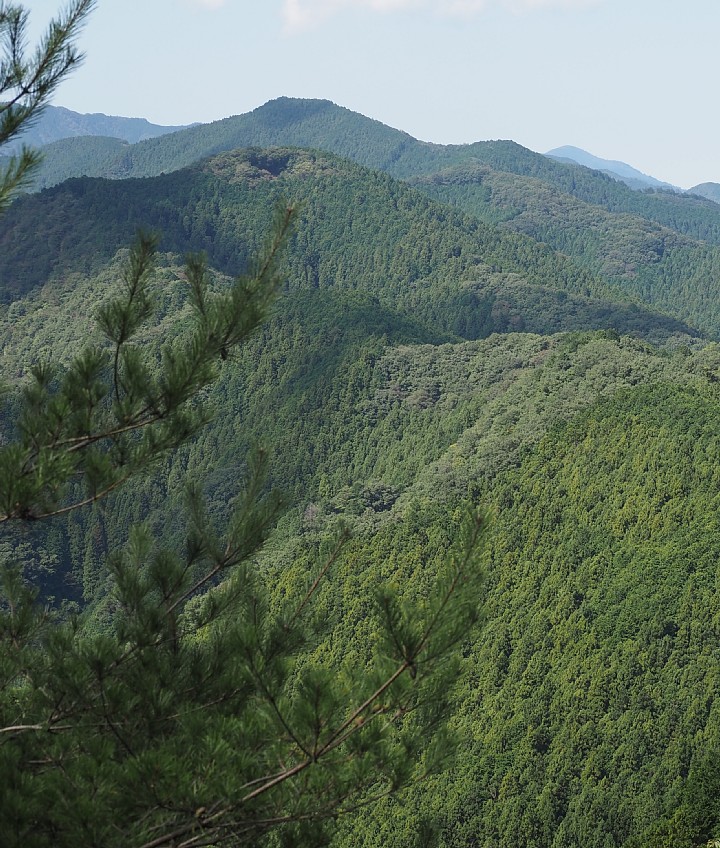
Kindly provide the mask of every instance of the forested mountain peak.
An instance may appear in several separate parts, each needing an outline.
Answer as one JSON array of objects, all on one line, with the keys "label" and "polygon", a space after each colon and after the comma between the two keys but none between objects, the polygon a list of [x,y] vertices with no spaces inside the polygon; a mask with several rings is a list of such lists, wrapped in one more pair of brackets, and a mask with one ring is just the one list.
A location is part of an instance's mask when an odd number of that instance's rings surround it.
[{"label": "forested mountain peak", "polygon": [[286,125],[302,121],[328,111],[332,111],[343,108],[329,100],[321,98],[297,98],[281,96],[270,100],[250,112],[269,125]]},{"label": "forested mountain peak", "polygon": [[415,140],[409,134],[362,115],[326,99],[295,98],[282,96],[271,100],[253,110],[247,115],[263,125],[276,131],[301,124],[310,124],[321,119],[331,122],[345,122],[357,126],[364,124],[397,139]]},{"label": "forested mountain peak", "polygon": [[[457,518],[468,500],[494,516],[485,556],[486,592],[474,600],[489,622],[480,636],[467,635],[453,721],[463,738],[456,769],[414,786],[402,808],[387,804],[339,825],[334,846],[487,845],[504,848],[530,842],[538,848],[618,848],[682,808],[692,835],[718,820],[717,794],[696,798],[686,776],[703,772],[716,732],[718,479],[719,351],[686,322],[696,318],[708,332],[720,334],[720,233],[709,202],[665,194],[639,195],[601,174],[553,162],[508,140],[449,146],[427,144],[327,102],[280,98],[249,114],[135,145],[103,141],[112,177],[145,174],[145,179],[76,178],[16,201],[0,221],[1,340],[7,380],[19,383],[55,348],[60,362],[99,339],[92,320],[123,273],[121,259],[139,224],[162,234],[151,294],[159,310],[137,341],[152,360],[188,323],[187,280],[179,255],[206,253],[212,298],[228,290],[229,278],[250,268],[279,203],[298,205],[298,220],[283,257],[283,292],[269,321],[221,365],[221,377],[209,393],[218,415],[205,432],[157,471],[112,494],[109,504],[28,534],[16,548],[48,594],[82,596],[107,613],[105,555],[124,546],[128,527],[141,520],[160,538],[183,545],[183,495],[188,479],[198,480],[208,503],[209,523],[222,524],[246,474],[248,449],[258,439],[270,445],[269,485],[282,485],[290,506],[259,566],[277,596],[302,597],[312,565],[339,518],[354,530],[319,601],[332,632],[318,647],[332,666],[362,667],[375,627],[369,598],[384,577],[401,596],[422,595],[458,528]],[[697,840],[637,843],[690,848]],[[703,242],[683,231],[702,228]]]},{"label": "forested mountain peak", "polygon": [[[81,175],[15,200],[14,187],[34,162],[29,152],[16,179],[8,165],[0,230],[0,351],[7,388],[0,420],[0,713],[0,832],[10,848],[329,845],[333,848],[693,848],[720,844],[720,597],[717,574],[720,504],[720,247],[720,207],[698,196],[632,189],[604,173],[550,159],[503,139],[455,146],[426,143],[325,100],[279,98],[247,114],[135,144],[112,137],[72,137],[46,146],[49,166]],[[26,70],[14,61],[5,82],[21,82]],[[81,17],[95,3],[73,0]]]},{"label": "forested mountain peak", "polygon": [[[720,327],[720,315],[705,306],[704,290],[715,285],[718,250],[701,242],[720,243],[720,208],[709,200],[666,192],[636,192],[606,175],[581,166],[559,163],[505,139],[462,145],[438,145],[424,142],[325,100],[309,100],[283,97],[269,102],[249,113],[131,145],[101,139],[67,140],[47,148],[47,163],[113,178],[168,175],[184,167],[197,166],[197,173],[212,174],[224,184],[299,178],[301,168],[336,170],[339,166],[314,154],[313,162],[296,154],[260,154],[227,154],[240,148],[310,148],[339,156],[359,164],[412,182],[418,190],[481,220],[486,224],[518,232],[570,256],[576,269],[582,268],[614,287],[635,299],[642,300],[714,335]],[[587,286],[576,277],[576,290],[599,292],[595,285]],[[206,234],[199,239],[201,247],[214,237]],[[158,226],[167,233],[171,227],[166,220]],[[17,279],[10,284],[17,291]],[[177,185],[190,178],[182,176]]]},{"label": "forested mountain peak", "polygon": [[90,149],[73,164],[62,162],[62,143],[46,153],[46,165],[37,183],[42,188],[69,177],[83,175],[116,178],[154,175],[183,167],[215,153],[247,146],[293,146],[325,149],[368,166],[385,170],[396,176],[404,177],[463,161],[480,161],[499,169],[520,170],[524,172],[552,172],[552,166],[562,167],[512,141],[481,141],[470,144],[443,145],[419,141],[407,133],[326,100],[282,97],[270,101],[250,112],[206,124],[194,125],[164,138],[150,138],[139,142],[115,157],[99,150],[96,157]]},{"label": "forested mountain peak", "polygon": [[709,199],[663,191],[637,192],[612,177],[576,164],[559,162],[507,140],[481,141],[470,144],[443,145],[419,141],[406,133],[325,100],[279,97],[250,112],[204,125],[197,125],[168,135],[114,148],[105,140],[86,139],[82,145],[71,139],[57,142],[45,150],[45,162],[38,175],[36,188],[48,187],[72,176],[100,176],[112,178],[145,177],[174,171],[221,152],[244,147],[289,146],[322,149],[402,179],[424,176],[458,165],[482,165],[504,173],[539,179],[579,200],[599,206],[609,212],[636,214],[695,238],[720,242],[720,210]]}]

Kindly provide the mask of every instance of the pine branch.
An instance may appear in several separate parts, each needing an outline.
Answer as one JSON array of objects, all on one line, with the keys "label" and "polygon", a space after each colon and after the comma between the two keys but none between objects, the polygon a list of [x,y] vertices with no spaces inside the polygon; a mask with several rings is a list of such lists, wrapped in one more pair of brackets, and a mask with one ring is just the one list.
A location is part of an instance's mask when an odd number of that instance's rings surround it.
[{"label": "pine branch", "polygon": [[[96,4],[96,0],[74,0],[60,18],[51,22],[32,59],[28,62],[23,55],[28,14],[22,6],[0,3],[0,43],[4,54],[0,70],[0,94],[4,96],[0,108],[0,145],[8,143],[37,120],[59,84],[84,58],[73,43]],[[14,156],[0,174],[0,210],[5,209],[18,191],[25,185],[40,162],[40,155],[23,146],[19,156]]]},{"label": "pine branch", "polygon": [[294,612],[292,616],[284,626],[286,630],[290,630],[295,624],[301,616],[303,611],[313,597],[329,570],[337,560],[342,549],[350,537],[348,528],[343,528],[334,547],[305,596]]},{"label": "pine branch", "polygon": [[[149,275],[153,265],[155,238],[141,234],[124,270],[125,292],[102,308],[97,318],[103,332],[113,347],[109,390],[114,398],[114,411],[98,404],[107,391],[99,391],[96,378],[101,361],[99,354],[83,352],[69,369],[59,390],[51,392],[52,372],[48,369],[36,368],[34,385],[26,392],[23,422],[25,446],[21,455],[16,444],[0,449],[0,457],[10,464],[0,482],[0,493],[5,487],[0,523],[12,520],[39,520],[58,516],[97,502],[168,451],[187,441],[205,419],[195,402],[199,394],[218,377],[217,365],[260,324],[280,284],[275,269],[279,253],[288,236],[295,213],[294,207],[285,206],[279,215],[276,229],[258,264],[257,275],[250,280],[238,279],[229,293],[206,299],[203,267],[196,257],[189,271],[197,317],[195,329],[166,349],[161,377],[154,382],[132,347],[133,337],[150,316]],[[92,494],[58,505],[70,480],[79,473],[85,476]],[[77,394],[78,387],[88,391],[81,401]],[[133,441],[133,436],[145,430],[144,439]]]}]

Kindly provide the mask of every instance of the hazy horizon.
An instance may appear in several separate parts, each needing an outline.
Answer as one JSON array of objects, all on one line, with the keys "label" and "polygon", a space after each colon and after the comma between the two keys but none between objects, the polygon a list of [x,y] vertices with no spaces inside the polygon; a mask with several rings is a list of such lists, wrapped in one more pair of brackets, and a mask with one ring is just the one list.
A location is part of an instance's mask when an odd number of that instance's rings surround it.
[{"label": "hazy horizon", "polygon": [[[538,152],[573,145],[604,159],[622,161],[661,180],[686,188],[707,181],[720,182],[720,163],[714,146],[719,120],[711,106],[715,73],[715,33],[720,31],[720,4],[697,0],[690,7],[639,0],[630,4],[616,0],[268,0],[261,4],[237,0],[130,0],[118,5],[101,0],[80,39],[88,60],[61,88],[54,103],[78,112],[145,118],[154,124],[173,125],[207,122],[250,111],[279,96],[327,99],[428,142],[461,144],[491,139],[509,139]],[[35,39],[62,4],[56,0],[32,0],[31,34]]]}]

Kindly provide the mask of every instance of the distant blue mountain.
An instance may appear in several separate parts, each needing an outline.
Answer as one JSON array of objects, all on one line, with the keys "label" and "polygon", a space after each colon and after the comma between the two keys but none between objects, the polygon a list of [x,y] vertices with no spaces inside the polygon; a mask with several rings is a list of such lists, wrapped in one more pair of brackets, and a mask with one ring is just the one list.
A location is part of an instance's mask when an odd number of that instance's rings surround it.
[{"label": "distant blue mountain", "polygon": [[48,106],[34,125],[22,135],[21,139],[4,148],[3,153],[11,152],[23,143],[36,147],[40,147],[63,139],[84,136],[100,136],[119,139],[133,143],[167,134],[185,128],[184,126],[162,126],[153,124],[142,118],[115,117],[99,113],[91,114],[79,114],[63,107]]},{"label": "distant blue mountain", "polygon": [[571,146],[564,146],[548,151],[545,155],[556,160],[573,162],[595,170],[601,171],[616,179],[625,183],[633,189],[642,189],[651,188],[681,191],[681,189],[666,182],[661,181],[651,176],[647,175],[627,164],[619,161],[602,159],[579,148]]},{"label": "distant blue mountain", "polygon": [[695,186],[687,190],[687,193],[698,195],[717,203],[720,204],[720,184],[713,182],[707,182]]}]

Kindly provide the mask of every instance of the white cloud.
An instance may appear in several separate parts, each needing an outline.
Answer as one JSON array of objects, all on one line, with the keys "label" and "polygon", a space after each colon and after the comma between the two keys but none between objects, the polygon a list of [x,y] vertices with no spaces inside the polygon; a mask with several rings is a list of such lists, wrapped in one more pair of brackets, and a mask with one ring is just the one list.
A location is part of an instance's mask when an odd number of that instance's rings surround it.
[{"label": "white cloud", "polygon": [[285,0],[283,12],[286,25],[291,29],[298,29],[312,26],[335,13],[347,8],[355,7],[368,8],[374,11],[387,12],[402,9],[407,9],[424,5],[424,0],[381,0]]},{"label": "white cloud", "polygon": [[595,5],[598,5],[605,0],[507,0],[504,4],[518,11],[549,8],[570,9],[577,9],[588,8]]},{"label": "white cloud", "polygon": [[305,29],[316,25],[336,13],[348,8],[363,8],[378,12],[390,12],[400,10],[423,10],[446,16],[468,16],[481,12],[490,6],[499,4],[516,12],[555,8],[566,9],[578,9],[596,5],[605,0],[284,0],[283,14],[287,30]]},{"label": "white cloud", "polygon": [[216,9],[221,7],[226,4],[227,0],[189,0],[190,5],[197,7],[209,9]]}]

